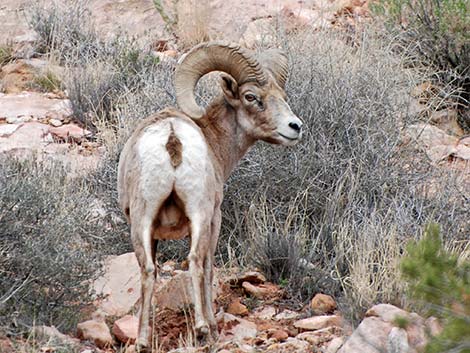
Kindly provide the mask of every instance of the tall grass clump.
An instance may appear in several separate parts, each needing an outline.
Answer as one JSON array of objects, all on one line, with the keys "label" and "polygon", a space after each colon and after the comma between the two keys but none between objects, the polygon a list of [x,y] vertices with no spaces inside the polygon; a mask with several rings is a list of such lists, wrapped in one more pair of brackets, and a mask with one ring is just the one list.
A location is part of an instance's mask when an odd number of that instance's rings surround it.
[{"label": "tall grass clump", "polygon": [[2,279],[0,283],[0,326],[14,332],[24,332],[34,324],[54,325],[61,330],[67,331],[73,329],[80,318],[80,309],[90,303],[89,283],[98,273],[100,261],[107,255],[121,252],[129,248],[127,237],[127,228],[114,211],[115,195],[105,189],[113,190],[106,183],[106,174],[101,170],[87,176],[71,177],[69,169],[56,162],[36,162],[32,160],[21,161],[3,158],[0,174],[0,272]]},{"label": "tall grass clump", "polygon": [[433,67],[435,72],[434,78],[442,88],[441,98],[449,99],[457,104],[460,114],[460,122],[463,128],[470,132],[470,15],[470,3],[466,0],[378,0],[371,4],[375,13],[385,19],[389,29],[396,35],[396,40],[402,49],[410,58],[409,63],[416,65],[429,65]]},{"label": "tall grass clump", "polygon": [[[366,31],[358,48],[349,47],[338,33],[304,33],[281,42],[290,58],[290,75],[287,87],[289,102],[295,113],[305,121],[305,134],[302,142],[292,148],[278,148],[259,143],[240,164],[225,190],[223,233],[219,248],[222,256],[242,264],[254,264],[267,272],[271,280],[288,282],[292,292],[304,301],[317,291],[338,295],[358,315],[371,304],[381,301],[401,303],[403,286],[399,274],[398,261],[406,239],[417,236],[423,224],[431,220],[441,221],[445,230],[459,239],[465,239],[469,231],[466,219],[465,196],[453,189],[452,177],[438,174],[422,155],[401,144],[401,130],[416,118],[408,114],[409,92],[417,80],[412,71],[405,69],[400,57],[396,57],[386,42],[381,41]],[[431,199],[424,191],[428,180],[443,177],[441,193]]]}]

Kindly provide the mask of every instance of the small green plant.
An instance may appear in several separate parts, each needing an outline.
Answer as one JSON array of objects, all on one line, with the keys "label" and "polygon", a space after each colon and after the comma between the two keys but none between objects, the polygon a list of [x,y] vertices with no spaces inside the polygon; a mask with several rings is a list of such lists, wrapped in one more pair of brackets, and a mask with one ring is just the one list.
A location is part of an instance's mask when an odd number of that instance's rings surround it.
[{"label": "small green plant", "polygon": [[56,91],[62,89],[62,83],[60,79],[53,73],[49,71],[45,73],[40,75],[39,75],[34,78],[33,85],[45,92],[51,92]]},{"label": "small green plant", "polygon": [[12,50],[11,46],[5,45],[7,46],[0,46],[0,67],[8,63],[13,60],[12,54]]},{"label": "small green plant", "polygon": [[459,262],[457,257],[443,248],[439,233],[439,225],[431,224],[426,227],[423,238],[418,242],[412,242],[408,247],[408,255],[402,260],[401,267],[404,277],[409,281],[411,296],[422,304],[426,312],[439,318],[443,324],[443,331],[437,336],[432,338],[425,351],[429,353],[452,352],[470,353],[470,261]]}]

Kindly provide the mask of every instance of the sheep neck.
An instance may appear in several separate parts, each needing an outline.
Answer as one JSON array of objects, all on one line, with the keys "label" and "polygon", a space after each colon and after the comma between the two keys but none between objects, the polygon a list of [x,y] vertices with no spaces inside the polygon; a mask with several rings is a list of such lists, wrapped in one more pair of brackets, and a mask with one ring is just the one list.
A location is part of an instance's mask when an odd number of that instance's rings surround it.
[{"label": "sheep neck", "polygon": [[207,108],[206,113],[201,126],[205,136],[219,168],[218,173],[225,182],[228,178],[240,159],[245,155],[248,150],[254,143],[255,139],[249,136],[241,127],[238,123],[236,110],[226,103],[224,99],[220,98],[213,103]]}]

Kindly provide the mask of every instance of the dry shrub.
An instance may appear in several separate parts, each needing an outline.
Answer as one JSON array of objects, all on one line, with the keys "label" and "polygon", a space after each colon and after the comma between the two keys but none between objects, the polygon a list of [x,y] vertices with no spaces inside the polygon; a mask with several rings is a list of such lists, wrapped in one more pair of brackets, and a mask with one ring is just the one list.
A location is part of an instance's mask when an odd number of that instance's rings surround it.
[{"label": "dry shrub", "polygon": [[[271,280],[287,282],[293,294],[306,301],[315,292],[321,291],[338,296],[358,316],[370,305],[380,301],[401,302],[401,286],[396,264],[405,240],[418,235],[423,224],[431,220],[439,221],[453,238],[449,242],[465,239],[468,234],[464,193],[454,188],[452,176],[442,175],[422,155],[416,156],[412,150],[400,145],[401,129],[417,117],[408,115],[409,91],[416,81],[412,71],[403,68],[401,60],[393,55],[384,38],[379,39],[364,31],[360,47],[351,47],[336,33],[302,33],[300,37],[288,38],[282,43],[290,58],[291,69],[287,92],[293,111],[305,120],[306,126],[304,140],[295,148],[279,148],[260,143],[251,151],[231,178],[225,192],[223,232],[219,247],[221,257],[243,264],[254,264],[267,272]],[[434,178],[442,181],[442,190],[431,199],[423,191],[425,184]],[[413,168],[409,167],[410,157],[414,157]]]},{"label": "dry shrub", "polygon": [[62,165],[52,161],[44,162],[23,161],[2,158],[2,167],[0,171],[0,237],[0,271],[2,279],[0,286],[0,325],[14,330],[23,331],[34,323],[52,325],[62,330],[71,330],[80,316],[80,309],[90,303],[89,283],[98,272],[101,259],[106,255],[120,252],[129,249],[127,238],[127,227],[114,211],[115,193],[107,191],[115,189],[108,184],[105,169],[85,177],[70,177],[70,171]]}]

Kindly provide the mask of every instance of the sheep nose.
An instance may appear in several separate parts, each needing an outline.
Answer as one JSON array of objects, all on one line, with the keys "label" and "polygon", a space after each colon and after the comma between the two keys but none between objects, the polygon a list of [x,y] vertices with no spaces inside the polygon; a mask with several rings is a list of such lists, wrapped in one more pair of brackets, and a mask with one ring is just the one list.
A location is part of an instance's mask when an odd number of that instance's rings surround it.
[{"label": "sheep nose", "polygon": [[299,124],[295,122],[291,122],[287,125],[291,128],[297,132],[300,132],[301,128],[301,124]]}]

